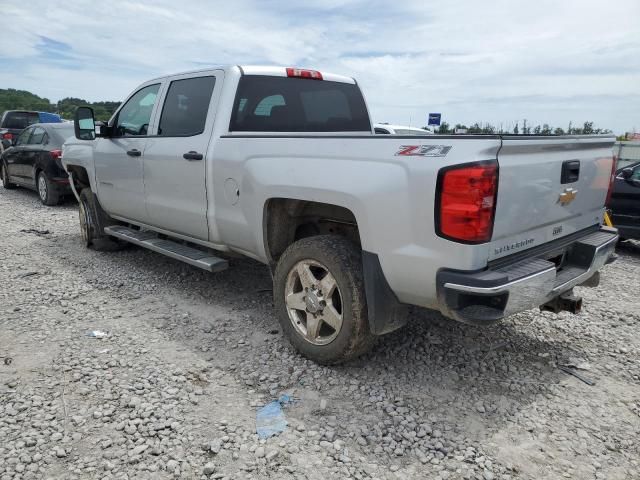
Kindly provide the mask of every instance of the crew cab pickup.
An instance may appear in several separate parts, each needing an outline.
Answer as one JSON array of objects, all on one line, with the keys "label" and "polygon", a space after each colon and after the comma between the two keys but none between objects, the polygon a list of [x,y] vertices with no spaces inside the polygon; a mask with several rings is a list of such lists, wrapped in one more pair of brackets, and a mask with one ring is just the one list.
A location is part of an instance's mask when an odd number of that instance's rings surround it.
[{"label": "crew cab pickup", "polygon": [[448,317],[472,324],[488,324],[529,308],[578,311],[581,301],[571,293],[575,285],[596,283],[598,270],[608,261],[618,237],[616,231],[602,226],[605,200],[612,181],[612,136],[555,137],[545,136],[376,136],[359,86],[353,78],[298,68],[225,66],[153,79],[137,87],[105,125],[96,125],[90,108],[76,110],[75,137],[64,144],[63,161],[78,200],[82,238],[87,247],[112,250],[130,242],[213,272],[227,268],[227,261],[216,252],[240,253],[268,265],[273,275],[275,308],[284,334],[301,353],[320,363],[337,363],[367,351],[377,336],[397,329],[407,321],[407,305],[436,309]]}]

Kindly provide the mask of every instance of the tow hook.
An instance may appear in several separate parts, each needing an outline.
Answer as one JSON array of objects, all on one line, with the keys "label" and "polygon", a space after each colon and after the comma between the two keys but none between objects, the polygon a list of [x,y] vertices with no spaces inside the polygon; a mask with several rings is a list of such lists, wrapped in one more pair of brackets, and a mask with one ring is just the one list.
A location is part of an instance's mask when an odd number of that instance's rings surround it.
[{"label": "tow hook", "polygon": [[573,294],[573,289],[556,297],[550,301],[539,307],[543,311],[550,311],[556,313],[556,314],[562,311],[567,311],[577,315],[581,311],[582,305],[582,297],[578,297]]}]

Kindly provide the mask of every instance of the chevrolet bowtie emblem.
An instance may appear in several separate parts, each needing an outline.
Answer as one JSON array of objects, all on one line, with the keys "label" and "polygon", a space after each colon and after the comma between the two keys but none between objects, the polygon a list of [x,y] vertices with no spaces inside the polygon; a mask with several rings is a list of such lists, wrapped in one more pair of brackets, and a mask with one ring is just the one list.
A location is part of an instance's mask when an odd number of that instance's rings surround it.
[{"label": "chevrolet bowtie emblem", "polygon": [[566,188],[559,196],[558,201],[561,205],[565,206],[572,202],[576,197],[578,192],[576,189],[572,188]]}]

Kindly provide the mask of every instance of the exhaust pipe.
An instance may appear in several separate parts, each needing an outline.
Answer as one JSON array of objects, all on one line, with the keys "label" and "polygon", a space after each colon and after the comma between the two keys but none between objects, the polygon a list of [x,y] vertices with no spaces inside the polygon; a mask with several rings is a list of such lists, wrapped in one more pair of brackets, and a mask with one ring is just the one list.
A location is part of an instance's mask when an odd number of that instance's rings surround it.
[{"label": "exhaust pipe", "polygon": [[562,311],[567,311],[574,314],[578,314],[581,310],[582,306],[582,297],[578,297],[573,294],[573,289],[556,297],[550,301],[540,306],[540,311],[549,311],[557,314]]}]

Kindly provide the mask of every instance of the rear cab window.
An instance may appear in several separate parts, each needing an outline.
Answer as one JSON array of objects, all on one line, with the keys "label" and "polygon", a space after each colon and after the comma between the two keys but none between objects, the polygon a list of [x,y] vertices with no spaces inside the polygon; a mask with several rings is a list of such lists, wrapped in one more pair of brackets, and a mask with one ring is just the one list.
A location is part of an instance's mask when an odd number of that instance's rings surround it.
[{"label": "rear cab window", "polygon": [[33,124],[39,123],[39,116],[37,112],[7,112],[4,117],[2,123],[2,128],[15,129],[23,129]]},{"label": "rear cab window", "polygon": [[245,132],[371,132],[371,127],[368,114],[362,93],[356,84],[321,80],[257,75],[247,75],[240,78],[230,125],[230,131]]}]

